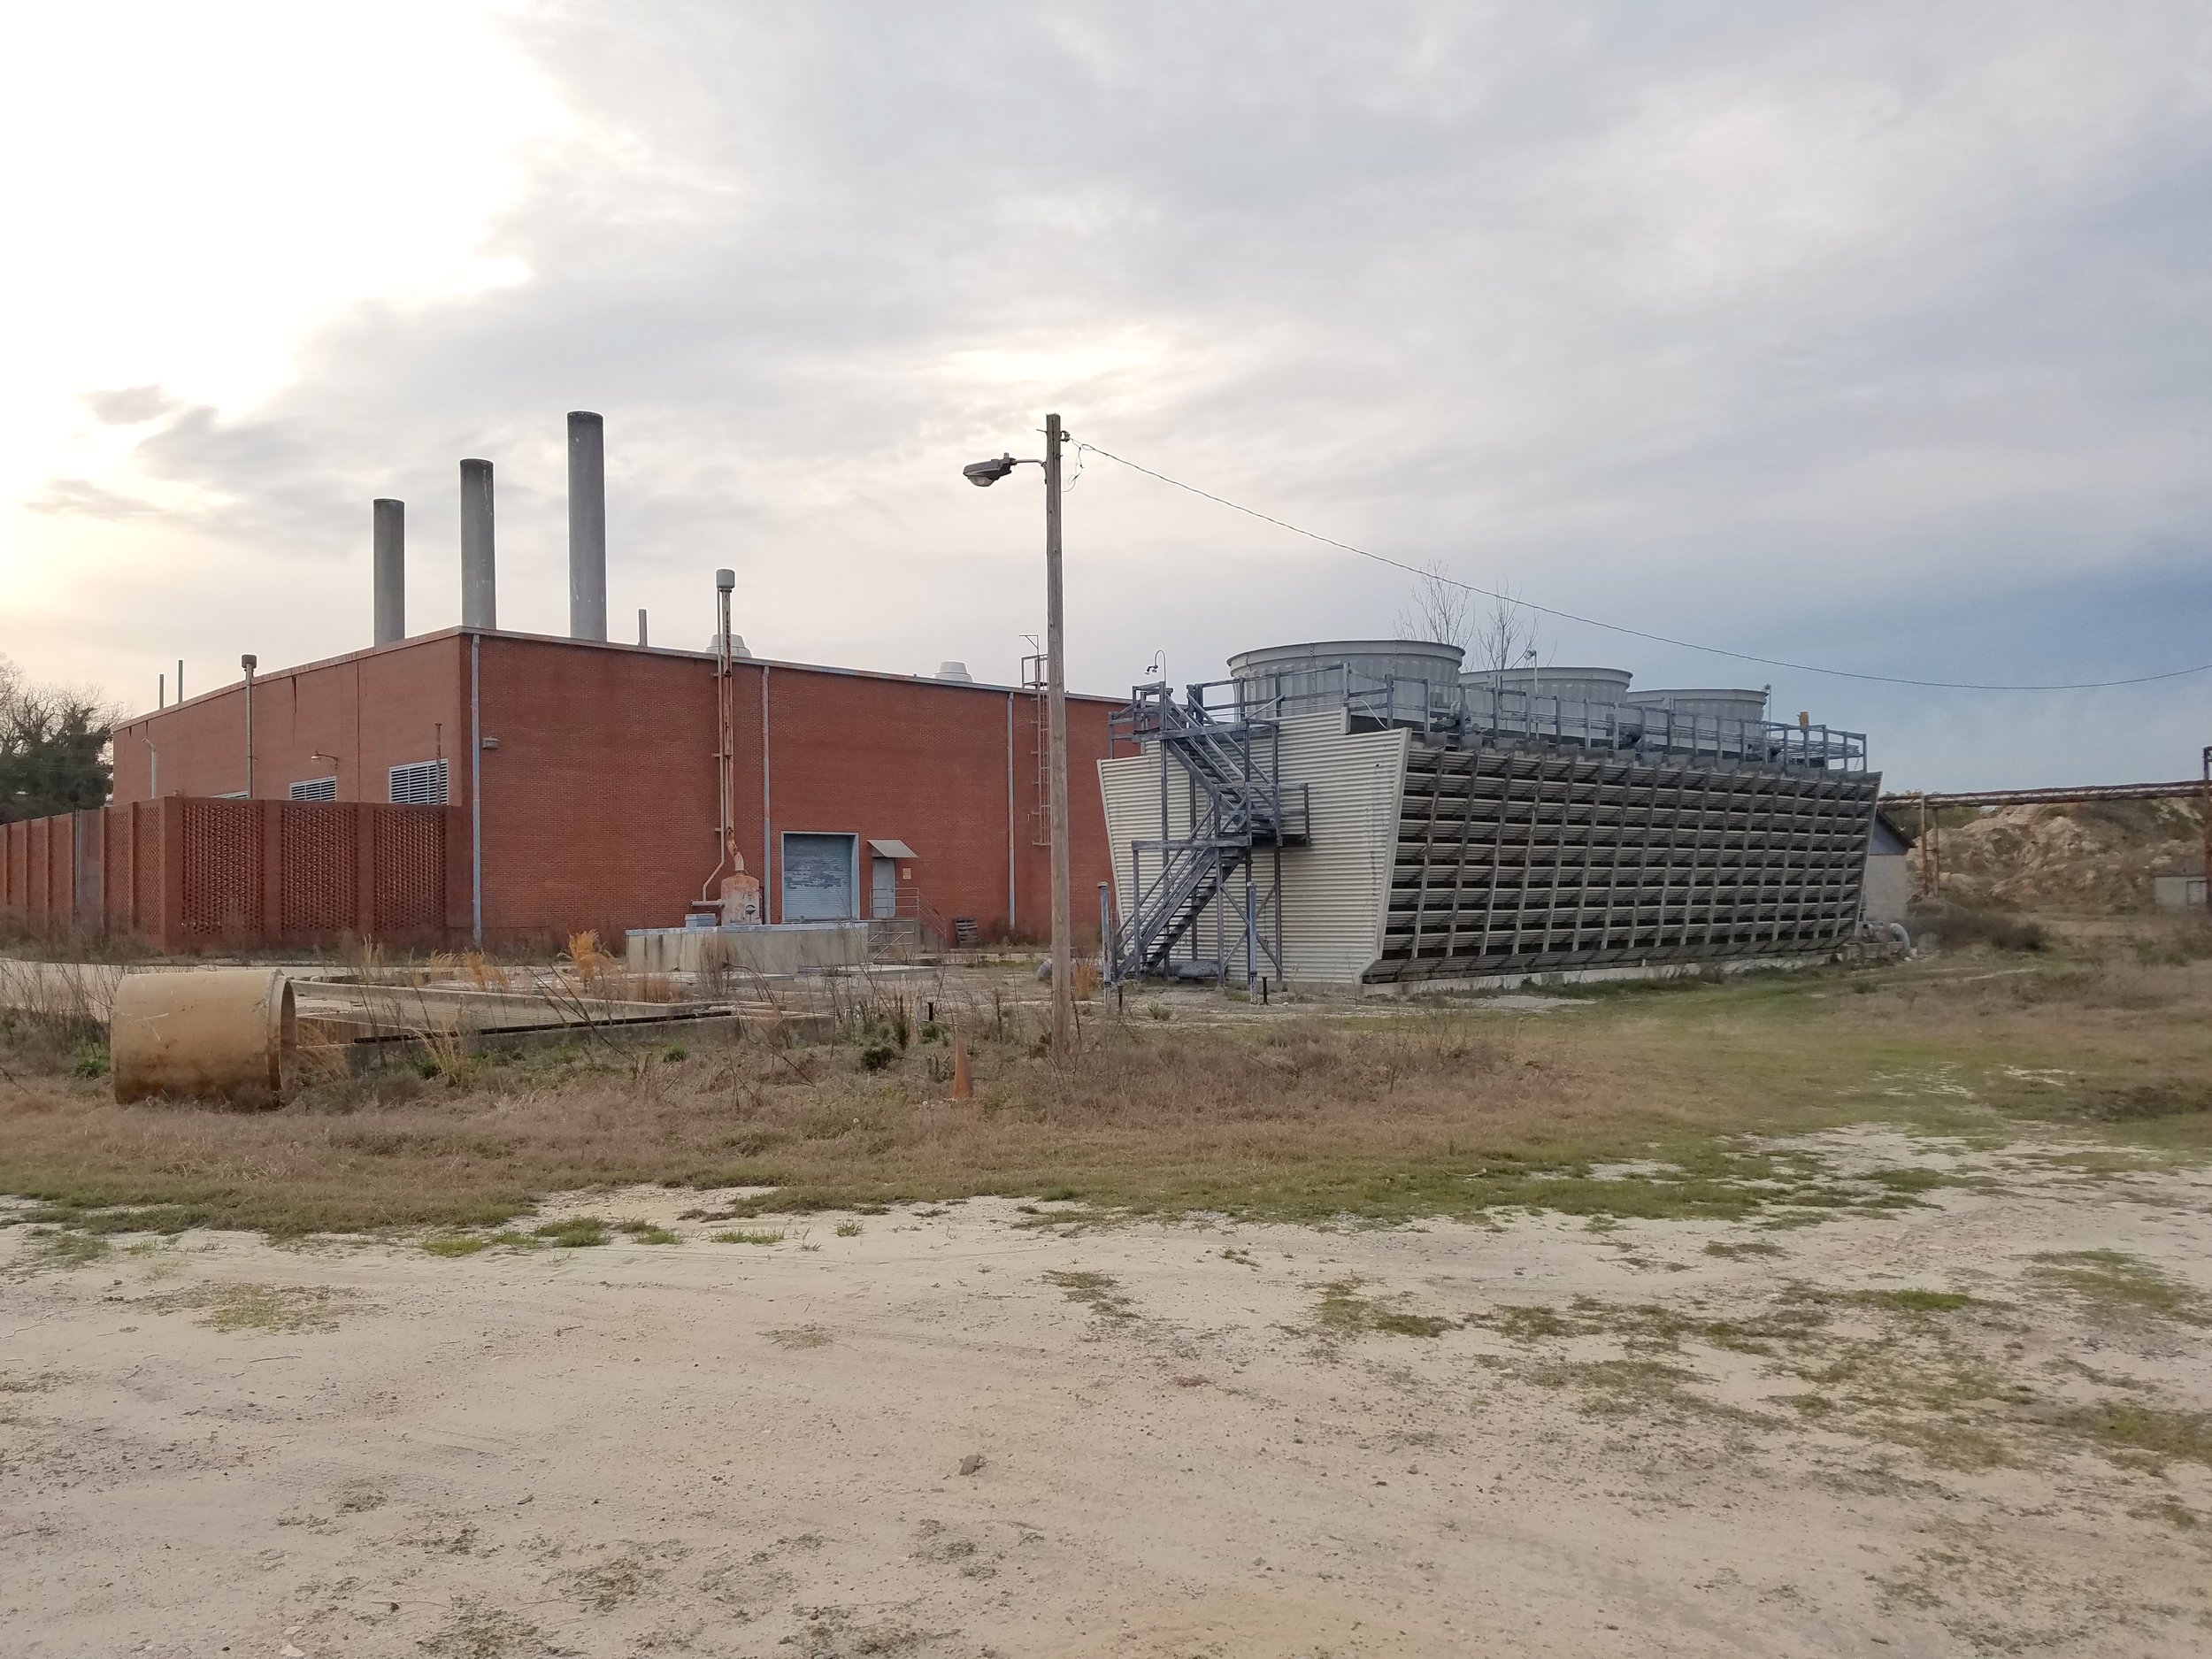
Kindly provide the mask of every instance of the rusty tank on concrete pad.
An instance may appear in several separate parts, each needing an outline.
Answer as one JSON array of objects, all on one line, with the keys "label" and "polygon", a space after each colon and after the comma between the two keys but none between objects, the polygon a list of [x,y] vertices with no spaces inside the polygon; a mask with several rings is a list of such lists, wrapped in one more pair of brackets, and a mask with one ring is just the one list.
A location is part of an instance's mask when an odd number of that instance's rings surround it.
[{"label": "rusty tank on concrete pad", "polygon": [[245,968],[127,974],[115,988],[109,1042],[114,1098],[120,1103],[158,1095],[219,1099],[244,1107],[268,1108],[281,1104],[297,1037],[294,994],[288,978],[278,969]]}]

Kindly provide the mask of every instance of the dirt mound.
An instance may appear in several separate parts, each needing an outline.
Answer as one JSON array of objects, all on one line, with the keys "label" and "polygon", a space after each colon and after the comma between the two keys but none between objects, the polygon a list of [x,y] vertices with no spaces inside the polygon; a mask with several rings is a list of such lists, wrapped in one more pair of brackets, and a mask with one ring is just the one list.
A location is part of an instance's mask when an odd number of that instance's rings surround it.
[{"label": "dirt mound", "polygon": [[1939,831],[1939,865],[1946,895],[2032,908],[2116,913],[2147,911],[2154,907],[2153,878],[2159,874],[2197,873],[2204,868],[2200,804],[2194,800],[2151,800],[2001,807],[1978,813],[1965,823],[1946,823]]}]

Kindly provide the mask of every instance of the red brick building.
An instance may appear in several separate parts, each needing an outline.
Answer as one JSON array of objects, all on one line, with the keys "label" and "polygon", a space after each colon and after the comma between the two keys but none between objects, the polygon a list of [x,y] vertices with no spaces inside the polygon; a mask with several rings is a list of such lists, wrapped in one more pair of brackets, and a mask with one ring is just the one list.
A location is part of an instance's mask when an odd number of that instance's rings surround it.
[{"label": "red brick building", "polygon": [[[718,853],[717,660],[707,654],[477,629],[450,629],[256,677],[250,697],[242,681],[131,720],[116,729],[114,798],[119,804],[173,795],[449,803],[456,808],[454,889],[467,895],[462,933],[496,944],[534,944],[589,927],[611,941],[629,928],[679,926],[715,870]],[[1041,787],[1042,699],[1035,690],[741,658],[733,664],[734,820],[746,866],[763,881],[767,920],[897,913],[947,927],[966,918],[983,937],[1040,938],[1049,927],[1049,852]],[[1108,718],[1122,698],[1068,698],[1072,872],[1078,937],[1096,941],[1096,887],[1110,875],[1096,763],[1108,753]]]}]

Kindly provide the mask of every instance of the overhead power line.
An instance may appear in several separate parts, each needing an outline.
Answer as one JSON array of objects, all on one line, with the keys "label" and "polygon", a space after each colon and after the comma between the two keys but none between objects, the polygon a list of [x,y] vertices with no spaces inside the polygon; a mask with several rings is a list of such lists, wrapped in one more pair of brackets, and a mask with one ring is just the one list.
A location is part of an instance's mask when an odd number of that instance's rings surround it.
[{"label": "overhead power line", "polygon": [[2010,692],[2070,691],[2124,687],[2182,678],[2212,671],[2212,663],[2142,676],[2090,682],[2009,684],[1939,681],[1846,670],[1772,658],[1678,639],[1557,609],[1424,569],[1311,530],[1179,480],[1093,444],[1075,441],[1074,448],[1094,454],[1169,485],[1291,533],[1425,580],[1433,579],[1470,593],[1571,622],[1684,649],[1794,672],[1922,688]]}]

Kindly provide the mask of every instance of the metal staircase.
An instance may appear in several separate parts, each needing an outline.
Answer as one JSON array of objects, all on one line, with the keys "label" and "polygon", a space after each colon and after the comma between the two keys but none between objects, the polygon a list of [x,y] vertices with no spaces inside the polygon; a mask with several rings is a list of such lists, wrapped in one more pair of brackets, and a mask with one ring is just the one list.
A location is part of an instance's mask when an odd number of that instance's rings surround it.
[{"label": "metal staircase", "polygon": [[[1240,702],[1218,712],[1207,707],[1204,687],[1191,687],[1180,706],[1165,683],[1137,687],[1118,733],[1154,749],[1161,764],[1162,834],[1130,843],[1134,899],[1105,956],[1114,981],[1171,972],[1177,949],[1187,942],[1191,962],[1211,962],[1225,979],[1233,956],[1243,956],[1248,983],[1263,972],[1262,958],[1281,977],[1280,849],[1308,839],[1306,787],[1280,785],[1278,726]],[[1171,807],[1179,794],[1185,803],[1186,833],[1173,833]],[[1206,953],[1199,925],[1213,910],[1213,950]],[[1260,871],[1263,852],[1274,855],[1263,886]]]}]

